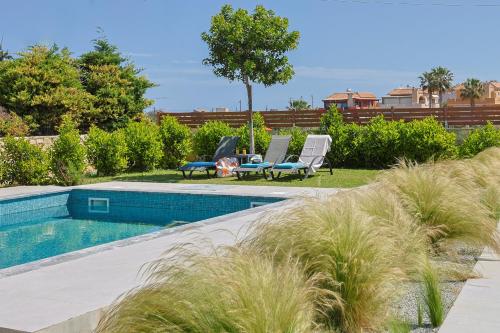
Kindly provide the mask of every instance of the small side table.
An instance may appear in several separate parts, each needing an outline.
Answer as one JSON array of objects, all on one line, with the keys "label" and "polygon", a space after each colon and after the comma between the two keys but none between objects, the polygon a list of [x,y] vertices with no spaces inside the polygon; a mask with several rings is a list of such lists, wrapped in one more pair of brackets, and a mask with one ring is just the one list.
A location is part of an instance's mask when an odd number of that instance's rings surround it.
[{"label": "small side table", "polygon": [[258,154],[235,154],[234,157],[236,157],[239,161],[240,165],[245,163],[249,163],[251,158],[257,155]]}]

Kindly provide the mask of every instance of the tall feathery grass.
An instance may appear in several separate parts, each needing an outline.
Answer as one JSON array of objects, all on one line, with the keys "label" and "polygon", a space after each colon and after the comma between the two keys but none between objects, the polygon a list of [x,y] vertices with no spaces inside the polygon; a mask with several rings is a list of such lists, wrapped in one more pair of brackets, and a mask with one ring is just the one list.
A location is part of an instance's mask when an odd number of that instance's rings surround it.
[{"label": "tall feathery grass", "polygon": [[424,230],[429,242],[435,251],[453,245],[458,242],[475,246],[488,246],[498,251],[500,246],[496,230],[496,219],[492,217],[490,209],[482,202],[472,187],[469,189],[461,185],[453,178],[444,176],[442,172],[438,172],[436,168],[419,166],[415,164],[409,164],[401,163],[398,167],[386,172],[380,179],[381,183],[397,196],[403,207],[408,213]]},{"label": "tall feathery grass", "polygon": [[134,290],[123,297],[110,308],[98,325],[96,332],[103,333],[184,332],[195,333],[218,332],[244,332],[248,333],[289,332],[315,332],[314,318],[314,302],[318,298],[315,277],[306,278],[297,260],[284,256],[279,263],[274,263],[272,257],[260,256],[231,247],[210,257],[197,254],[182,255],[182,265],[179,260],[165,259],[158,261],[151,269],[147,285]]},{"label": "tall feathery grass", "polygon": [[445,312],[441,292],[439,284],[439,278],[437,273],[435,269],[428,263],[422,273],[423,290],[424,302],[426,306],[426,311],[429,318],[433,327],[438,327],[444,322]]},{"label": "tall feathery grass", "polygon": [[357,332],[380,329],[386,322],[391,304],[398,292],[398,285],[405,277],[406,267],[401,267],[400,253],[398,246],[400,240],[391,238],[389,233],[355,205],[353,195],[335,195],[328,199],[313,199],[255,226],[252,236],[242,244],[265,255],[273,254],[278,261],[282,258],[286,261],[289,254],[299,259],[309,276],[320,273],[325,279],[321,286],[327,295],[317,307],[320,314],[318,320],[331,329],[338,329],[342,332]]}]

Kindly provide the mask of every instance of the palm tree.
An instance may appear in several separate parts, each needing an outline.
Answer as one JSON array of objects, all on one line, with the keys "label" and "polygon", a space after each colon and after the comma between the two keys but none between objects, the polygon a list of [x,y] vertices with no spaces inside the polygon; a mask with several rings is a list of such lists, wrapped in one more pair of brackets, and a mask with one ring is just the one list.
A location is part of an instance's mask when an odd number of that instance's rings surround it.
[{"label": "palm tree", "polygon": [[437,89],[436,83],[432,72],[425,72],[420,76],[419,77],[420,81],[420,85],[423,90],[427,90],[428,91],[429,99],[429,108],[432,108],[433,100],[432,96],[434,91],[438,90]]},{"label": "palm tree", "polygon": [[7,50],[3,50],[3,37],[0,41],[0,61],[2,61],[12,59],[12,57],[8,52]]},{"label": "palm tree", "polygon": [[461,98],[465,99],[469,99],[471,107],[475,107],[475,100],[478,99],[484,94],[485,90],[484,85],[479,79],[469,78],[464,82],[463,87],[460,91],[460,94]]},{"label": "palm tree", "polygon": [[432,69],[430,73],[431,73],[432,80],[434,84],[434,87],[439,94],[439,103],[442,108],[443,105],[443,97],[445,92],[450,90],[452,87],[454,75],[449,69],[439,66]]},{"label": "palm tree", "polygon": [[295,100],[290,100],[289,105],[287,108],[289,110],[295,111],[300,110],[305,110],[310,109],[310,105],[304,100],[302,99],[299,99]]}]

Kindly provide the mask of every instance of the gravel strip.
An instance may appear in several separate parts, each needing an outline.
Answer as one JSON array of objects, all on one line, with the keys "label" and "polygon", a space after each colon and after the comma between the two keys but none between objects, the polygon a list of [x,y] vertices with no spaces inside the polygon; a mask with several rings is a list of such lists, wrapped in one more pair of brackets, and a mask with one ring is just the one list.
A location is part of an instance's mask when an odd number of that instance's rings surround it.
[{"label": "gravel strip", "polygon": [[[423,301],[423,284],[420,282],[406,282],[400,298],[393,308],[398,318],[408,323],[411,328],[411,333],[428,333],[437,332],[439,328],[432,328],[430,321],[426,313]],[[455,300],[458,296],[466,281],[443,281],[440,286],[446,315],[451,308]],[[457,250],[458,256],[458,262],[464,265],[464,272],[471,272],[476,262],[476,257],[481,253],[481,249],[473,248],[461,248]],[[423,314],[423,327],[418,327],[418,312],[417,307],[420,302]]]}]

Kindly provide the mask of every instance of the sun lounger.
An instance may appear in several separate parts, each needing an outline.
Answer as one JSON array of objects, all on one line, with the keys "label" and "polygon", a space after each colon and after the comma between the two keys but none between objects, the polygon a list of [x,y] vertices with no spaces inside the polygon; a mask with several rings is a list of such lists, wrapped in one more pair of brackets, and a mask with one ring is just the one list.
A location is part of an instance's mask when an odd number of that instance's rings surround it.
[{"label": "sun lounger", "polygon": [[306,179],[311,174],[315,172],[326,162],[328,165],[330,170],[330,174],[333,174],[332,166],[326,155],[330,148],[332,141],[331,137],[328,135],[308,135],[301,153],[296,162],[291,162],[292,158],[297,158],[297,156],[290,156],[282,163],[274,165],[271,170],[271,175],[274,180],[276,172],[277,174],[276,178],[280,177],[282,173],[290,173],[299,175],[300,177],[303,171],[304,174],[301,180]]},{"label": "sun lounger", "polygon": [[[224,157],[229,157],[234,156],[239,137],[235,136],[225,136],[227,137],[222,137],[218,145],[218,147],[211,160],[212,161],[197,161],[188,163],[185,165],[180,167],[179,169],[182,173],[184,178],[191,178],[194,171],[206,172],[209,179],[210,177],[210,170],[216,170],[216,162],[220,159]],[[189,171],[189,175],[187,177],[186,172]]]},{"label": "sun lounger", "polygon": [[262,173],[265,179],[267,178],[266,171],[270,168],[277,163],[281,163],[285,160],[291,136],[272,136],[272,138],[263,161],[260,163],[248,163],[242,164],[237,168],[234,171],[240,180],[244,174],[245,175],[251,172]]}]

